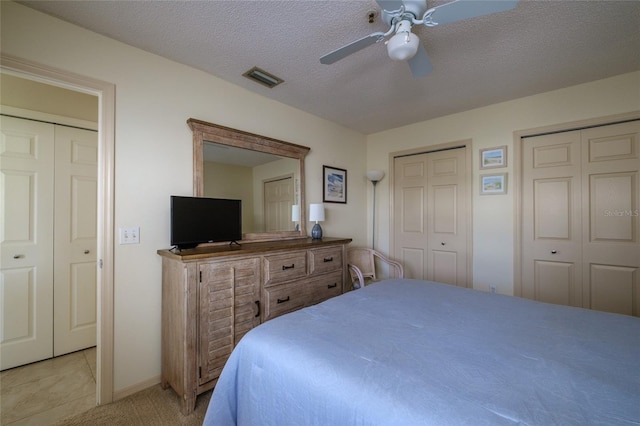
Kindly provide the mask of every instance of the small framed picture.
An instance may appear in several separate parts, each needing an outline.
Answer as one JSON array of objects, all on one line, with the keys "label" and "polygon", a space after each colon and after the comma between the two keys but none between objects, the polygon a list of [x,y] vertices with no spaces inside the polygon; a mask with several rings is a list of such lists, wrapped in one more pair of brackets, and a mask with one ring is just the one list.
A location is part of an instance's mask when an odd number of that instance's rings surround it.
[{"label": "small framed picture", "polygon": [[507,190],[507,173],[500,174],[481,175],[480,188],[480,195],[502,194],[506,194]]},{"label": "small framed picture", "polygon": [[347,172],[346,170],[324,165],[323,168],[323,202],[342,203],[347,203]]},{"label": "small framed picture", "polygon": [[500,146],[502,147],[489,148],[480,150],[480,169],[499,168],[507,166],[507,146]]}]

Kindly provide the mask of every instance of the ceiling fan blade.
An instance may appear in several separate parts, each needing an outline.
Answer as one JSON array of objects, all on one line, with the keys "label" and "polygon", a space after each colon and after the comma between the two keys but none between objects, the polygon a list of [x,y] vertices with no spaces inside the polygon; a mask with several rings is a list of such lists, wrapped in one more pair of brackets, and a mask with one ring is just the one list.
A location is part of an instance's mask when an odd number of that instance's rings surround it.
[{"label": "ceiling fan blade", "polygon": [[438,6],[432,9],[431,16],[431,21],[437,25],[441,25],[466,19],[506,11],[515,8],[519,0],[456,0],[449,3]]},{"label": "ceiling fan blade", "polygon": [[425,48],[421,41],[420,41],[417,52],[412,58],[407,61],[412,73],[414,78],[420,78],[425,76],[432,71],[432,66]]},{"label": "ceiling fan blade", "polygon": [[389,12],[400,10],[404,3],[402,0],[376,0],[377,4],[379,5],[382,10],[385,10]]},{"label": "ceiling fan blade", "polygon": [[323,64],[331,64],[364,48],[376,43],[382,39],[385,34],[381,32],[376,32],[364,37],[349,44],[333,51],[321,57],[319,61]]}]

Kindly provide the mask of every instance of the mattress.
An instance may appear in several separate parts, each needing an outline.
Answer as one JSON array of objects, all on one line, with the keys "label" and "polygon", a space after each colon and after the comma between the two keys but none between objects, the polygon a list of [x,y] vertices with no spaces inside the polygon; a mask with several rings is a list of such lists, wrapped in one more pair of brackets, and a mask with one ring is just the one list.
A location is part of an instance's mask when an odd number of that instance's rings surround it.
[{"label": "mattress", "polygon": [[234,349],[215,387],[205,419],[206,425],[543,425],[640,425],[640,318],[543,303],[420,280],[396,279],[377,283],[269,321],[250,331]]}]

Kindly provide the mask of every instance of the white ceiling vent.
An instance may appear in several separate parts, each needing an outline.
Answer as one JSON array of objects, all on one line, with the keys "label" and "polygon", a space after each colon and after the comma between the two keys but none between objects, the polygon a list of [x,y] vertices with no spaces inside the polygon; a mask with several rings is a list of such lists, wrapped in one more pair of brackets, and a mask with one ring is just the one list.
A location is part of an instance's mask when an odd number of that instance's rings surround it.
[{"label": "white ceiling vent", "polygon": [[285,81],[257,67],[253,67],[242,75],[265,86],[272,88]]}]

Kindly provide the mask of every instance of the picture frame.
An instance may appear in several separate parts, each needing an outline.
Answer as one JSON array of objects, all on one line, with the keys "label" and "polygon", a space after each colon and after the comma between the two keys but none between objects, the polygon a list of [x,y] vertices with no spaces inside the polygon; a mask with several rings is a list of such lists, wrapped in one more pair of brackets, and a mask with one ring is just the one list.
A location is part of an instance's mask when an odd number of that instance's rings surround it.
[{"label": "picture frame", "polygon": [[499,147],[489,148],[480,150],[480,169],[502,168],[507,166],[507,146],[501,146]]},{"label": "picture frame", "polygon": [[480,176],[480,195],[498,195],[507,193],[507,173],[502,173],[500,174],[488,174]]},{"label": "picture frame", "polygon": [[340,203],[347,204],[347,170],[329,166],[323,165],[323,202],[336,203]]}]

